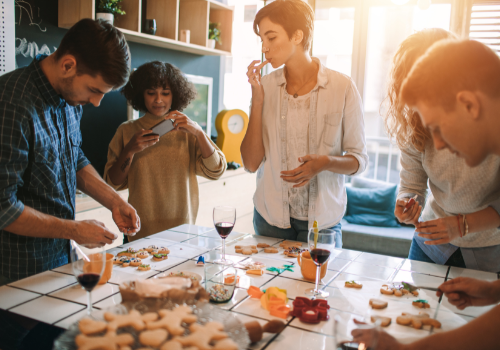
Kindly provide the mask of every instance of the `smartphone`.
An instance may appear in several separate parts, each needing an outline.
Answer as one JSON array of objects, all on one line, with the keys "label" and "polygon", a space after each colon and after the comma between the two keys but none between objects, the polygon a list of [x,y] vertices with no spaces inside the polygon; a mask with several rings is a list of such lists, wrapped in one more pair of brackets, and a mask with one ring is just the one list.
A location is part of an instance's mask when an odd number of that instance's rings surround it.
[{"label": "smartphone", "polygon": [[144,135],[145,136],[150,136],[157,135],[160,137],[174,129],[173,121],[171,119],[168,119],[164,120],[152,127],[152,133]]},{"label": "smartphone", "polygon": [[415,203],[416,203],[417,195],[413,196],[415,197],[410,198],[410,199],[407,203],[403,211],[403,214],[407,212],[408,210],[412,208]]}]

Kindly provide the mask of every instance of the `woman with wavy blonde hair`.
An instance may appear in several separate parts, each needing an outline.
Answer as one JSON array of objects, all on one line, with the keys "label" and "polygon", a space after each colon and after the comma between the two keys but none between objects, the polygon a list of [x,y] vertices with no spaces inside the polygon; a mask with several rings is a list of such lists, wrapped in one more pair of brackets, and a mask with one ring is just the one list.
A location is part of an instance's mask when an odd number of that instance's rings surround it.
[{"label": "woman with wavy blonde hair", "polygon": [[[499,208],[500,188],[500,157],[490,155],[480,166],[473,168],[468,167],[464,160],[447,151],[435,151],[429,131],[424,128],[417,113],[402,105],[399,96],[401,85],[415,62],[436,42],[442,40],[455,40],[454,35],[442,29],[434,28],[420,31],[405,39],[394,56],[388,89],[388,95],[385,101],[386,112],[384,118],[386,129],[390,137],[395,140],[401,151],[401,164],[400,183],[395,215],[400,222],[415,225],[416,230],[409,253],[410,259],[495,272],[500,272],[500,216],[495,208]],[[416,204],[404,213],[404,209],[410,198],[416,197]]]}]

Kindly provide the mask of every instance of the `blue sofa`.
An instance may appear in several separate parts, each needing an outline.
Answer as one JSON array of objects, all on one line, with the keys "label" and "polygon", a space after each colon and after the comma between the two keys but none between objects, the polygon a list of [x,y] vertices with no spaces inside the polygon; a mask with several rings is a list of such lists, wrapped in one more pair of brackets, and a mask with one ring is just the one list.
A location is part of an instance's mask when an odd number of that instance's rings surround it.
[{"label": "blue sofa", "polygon": [[[382,227],[352,224],[343,219],[342,224],[343,248],[398,257],[407,258],[414,233],[414,227],[407,226],[393,227]],[[363,188],[371,188],[387,186],[387,183],[380,181],[357,177],[354,177],[348,186]]]}]

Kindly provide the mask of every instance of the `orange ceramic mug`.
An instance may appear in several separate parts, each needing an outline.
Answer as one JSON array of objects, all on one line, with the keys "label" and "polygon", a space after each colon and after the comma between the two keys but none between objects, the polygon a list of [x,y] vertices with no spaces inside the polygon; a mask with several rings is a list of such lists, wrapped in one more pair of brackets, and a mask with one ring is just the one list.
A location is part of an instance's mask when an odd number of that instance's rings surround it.
[{"label": "orange ceramic mug", "polygon": [[[91,272],[100,273],[102,268],[101,254],[90,254],[89,257],[91,261],[90,262],[84,261],[84,271],[87,273]],[[99,280],[98,284],[106,284],[111,277],[113,268],[113,261],[114,255],[106,252],[106,261],[103,273],[100,280]]]},{"label": "orange ceramic mug", "polygon": [[[298,263],[301,269],[302,274],[305,279],[311,281],[315,281],[316,277],[317,265],[313,261],[310,256],[309,251],[305,251],[297,256]],[[321,267],[320,275],[320,279],[324,278],[326,274],[327,270],[328,263],[326,261]]]}]

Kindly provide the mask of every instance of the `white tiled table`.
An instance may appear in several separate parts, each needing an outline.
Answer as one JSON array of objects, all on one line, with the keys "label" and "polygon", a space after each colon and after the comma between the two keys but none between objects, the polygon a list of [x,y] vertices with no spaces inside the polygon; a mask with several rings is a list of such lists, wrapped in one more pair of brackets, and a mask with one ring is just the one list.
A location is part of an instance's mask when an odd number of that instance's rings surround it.
[{"label": "white tiled table", "polygon": [[[497,274],[449,267],[368,253],[339,249],[334,252],[335,259],[329,263],[327,273],[320,286],[331,293],[328,302],[331,307],[330,316],[336,315],[341,321],[340,335],[347,338],[354,326],[353,319],[365,317],[370,314],[383,314],[393,318],[393,324],[385,329],[401,341],[408,342],[436,331],[431,329],[417,330],[395,324],[395,318],[403,312],[417,313],[421,311],[410,305],[415,298],[399,298],[381,295],[379,291],[381,284],[392,281],[408,281],[423,286],[436,287],[447,279],[462,276],[468,276],[488,280],[499,279]],[[163,272],[189,271],[204,275],[204,269],[195,265],[198,256],[203,255],[207,264],[221,256],[221,242],[212,228],[189,225],[183,225],[110,250],[114,254],[129,247],[142,248],[150,245],[167,246],[171,252],[167,260],[160,262],[151,262],[152,269],[144,273],[132,267],[114,266],[112,278],[107,284],[96,287],[92,294],[95,309],[105,309],[121,302],[118,284],[126,280],[150,278]],[[62,328],[66,328],[85,315],[86,299],[84,290],[79,287],[69,264],[55,269],[0,287],[0,308],[24,316]],[[248,256],[235,253],[234,246],[262,243],[278,246],[281,240],[238,233],[229,236],[226,248],[226,256],[235,262],[237,267],[252,260],[263,262],[269,267],[281,267],[285,264],[294,266],[294,272],[285,271],[281,274],[267,271],[263,276],[249,276],[239,268],[240,281],[232,300],[218,306],[238,315],[243,322],[254,320],[263,323],[274,318],[265,310],[261,308],[259,300],[249,298],[246,290],[250,285],[265,288],[276,286],[287,290],[290,306],[296,296],[304,296],[305,289],[313,287],[313,283],[304,279],[301,274],[296,259],[285,257],[281,254],[269,254],[260,249],[258,254]],[[277,336],[267,334],[261,342],[252,345],[251,349],[280,349],[284,347],[306,349],[333,349],[333,320],[314,325],[306,324],[295,318],[289,317],[284,331]],[[431,308],[426,311],[443,323],[442,331],[456,328],[488,311],[492,307],[470,308],[460,311],[447,302],[436,297],[434,292],[421,290],[419,298],[428,299]],[[389,305],[386,310],[369,311],[368,300],[374,297],[388,301]],[[344,281],[353,279],[362,282],[364,286],[361,290],[344,288]]]}]

